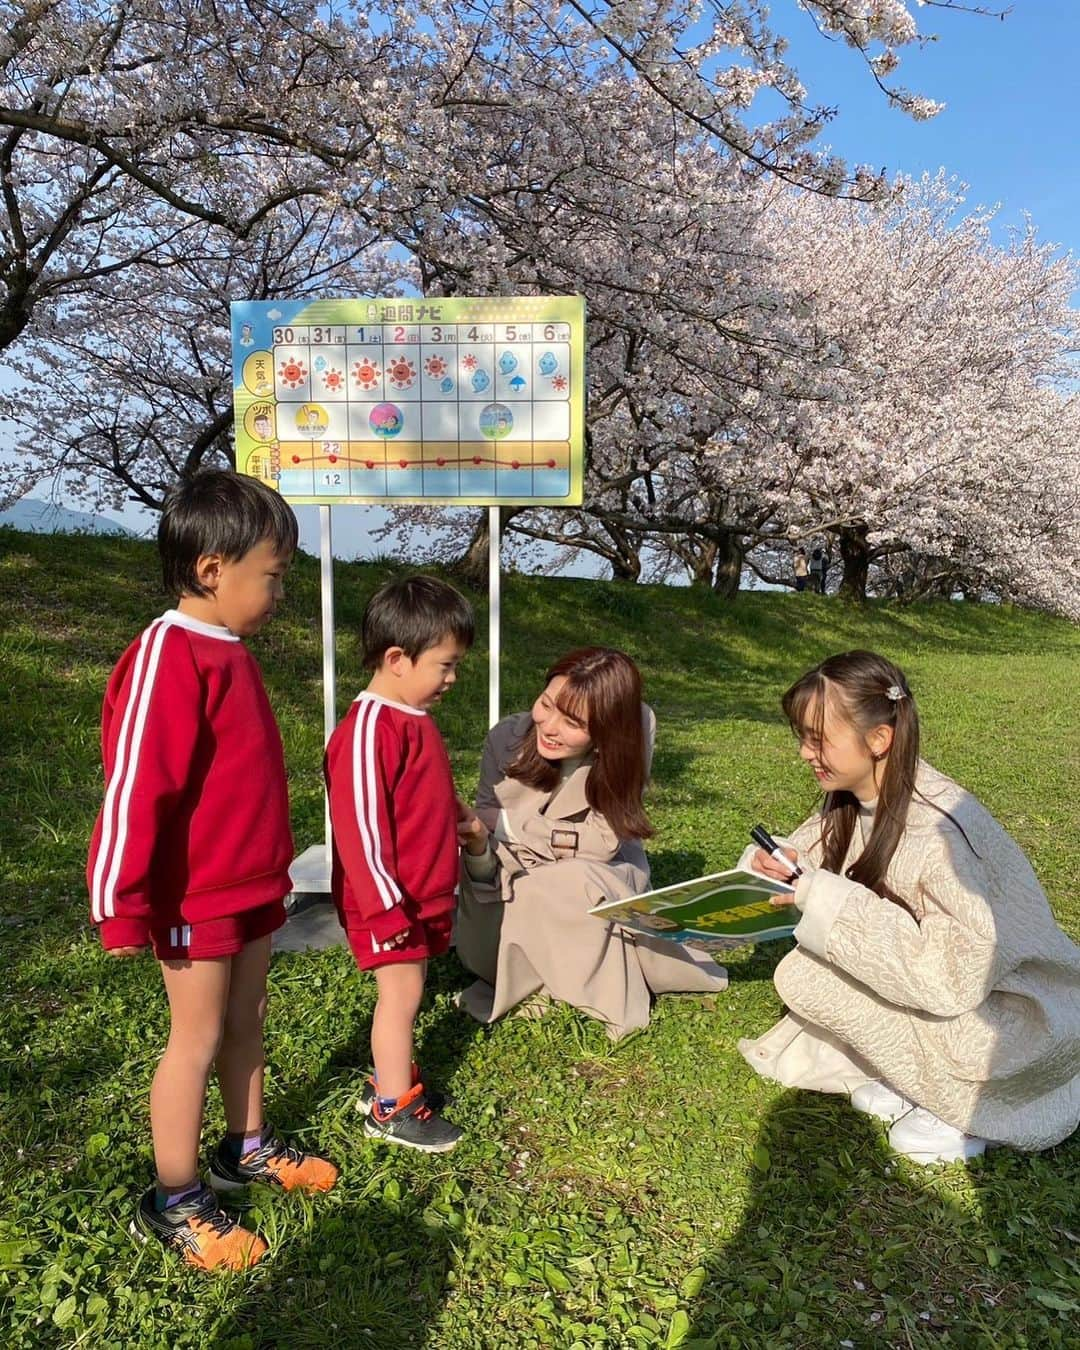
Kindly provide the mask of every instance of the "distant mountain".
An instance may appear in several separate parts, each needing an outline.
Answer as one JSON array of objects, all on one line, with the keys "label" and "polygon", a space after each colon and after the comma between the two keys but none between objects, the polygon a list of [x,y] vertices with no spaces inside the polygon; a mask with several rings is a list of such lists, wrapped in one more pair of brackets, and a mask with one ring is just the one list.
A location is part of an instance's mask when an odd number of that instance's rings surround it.
[{"label": "distant mountain", "polygon": [[99,515],[73,510],[35,499],[24,498],[0,513],[0,526],[6,525],[21,530],[40,533],[70,533],[119,534],[133,536],[134,532],[118,522]]}]

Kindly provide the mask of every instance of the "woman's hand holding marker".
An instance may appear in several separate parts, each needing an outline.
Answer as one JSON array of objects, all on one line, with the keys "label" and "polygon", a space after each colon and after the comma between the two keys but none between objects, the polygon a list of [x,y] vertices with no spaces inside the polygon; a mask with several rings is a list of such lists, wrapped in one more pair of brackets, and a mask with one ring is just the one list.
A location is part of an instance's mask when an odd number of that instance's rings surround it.
[{"label": "woman's hand holding marker", "polygon": [[[772,879],[790,884],[795,880],[791,868],[786,867],[775,857],[760,848],[751,856],[750,865],[752,870]],[[795,902],[794,892],[777,894],[771,897],[770,903],[775,906],[791,905]],[[794,849],[784,847],[783,852],[794,861],[797,855]]]},{"label": "woman's hand holding marker", "polygon": [[[770,878],[781,882],[790,883],[795,879],[797,874],[794,868],[786,866],[775,857],[760,848],[752,856],[750,862],[752,870]],[[782,852],[794,862],[798,856],[793,848],[784,847]]]},{"label": "woman's hand holding marker", "polygon": [[[750,860],[751,869],[772,879],[790,884],[803,873],[797,862],[797,851],[789,846],[781,846],[760,826],[755,826],[751,831],[751,838],[760,845]],[[771,898],[772,905],[786,905],[794,903],[794,894],[781,894]],[[785,861],[790,858],[790,865]]]}]

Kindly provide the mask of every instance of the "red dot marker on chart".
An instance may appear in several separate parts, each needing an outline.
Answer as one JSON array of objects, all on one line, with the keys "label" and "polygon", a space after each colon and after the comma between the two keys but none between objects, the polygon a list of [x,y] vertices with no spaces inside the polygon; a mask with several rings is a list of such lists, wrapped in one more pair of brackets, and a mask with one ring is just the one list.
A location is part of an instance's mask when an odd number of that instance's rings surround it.
[{"label": "red dot marker on chart", "polygon": [[328,455],[328,462],[332,464],[337,463],[337,456],[333,454]]},{"label": "red dot marker on chart", "polygon": [[553,470],[556,466],[556,462],[553,458],[546,461],[546,467]]},{"label": "red dot marker on chart", "polygon": [[517,460],[512,460],[511,465],[512,469],[516,470],[520,468],[520,462]]},{"label": "red dot marker on chart", "polygon": [[446,459],[443,457],[437,457],[436,464],[440,467],[444,467],[446,464]]},{"label": "red dot marker on chart", "polygon": [[296,455],[292,455],[292,462],[295,464],[299,464],[301,461],[300,456]]},{"label": "red dot marker on chart", "polygon": [[374,469],[374,462],[369,460],[365,461],[367,469]]},{"label": "red dot marker on chart", "polygon": [[400,459],[398,462],[400,467],[404,469],[408,467],[408,461],[405,459]]},{"label": "red dot marker on chart", "polygon": [[472,461],[476,466],[480,465],[482,461],[480,456],[474,456]]}]

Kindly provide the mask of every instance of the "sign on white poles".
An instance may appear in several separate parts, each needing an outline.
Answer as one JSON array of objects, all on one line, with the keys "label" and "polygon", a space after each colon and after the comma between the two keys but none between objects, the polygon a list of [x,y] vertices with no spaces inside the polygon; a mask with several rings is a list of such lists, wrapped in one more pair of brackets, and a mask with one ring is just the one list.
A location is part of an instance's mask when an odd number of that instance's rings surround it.
[{"label": "sign on white poles", "polygon": [[[489,507],[489,725],[498,721],[500,698],[500,505],[577,506],[582,502],[584,467],[584,299],[570,295],[478,298],[405,297],[235,302],[232,309],[236,467],[279,490],[290,502],[319,504],[322,609],[324,733],[328,739],[336,720],[331,505],[430,503]],[[324,842],[305,851],[292,865],[295,891],[330,890],[330,824],[327,806]]]}]

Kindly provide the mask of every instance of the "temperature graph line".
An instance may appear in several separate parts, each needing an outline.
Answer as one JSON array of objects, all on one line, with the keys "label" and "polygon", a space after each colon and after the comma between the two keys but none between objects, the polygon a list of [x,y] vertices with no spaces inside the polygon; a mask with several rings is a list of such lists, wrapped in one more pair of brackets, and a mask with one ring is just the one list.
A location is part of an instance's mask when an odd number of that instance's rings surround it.
[{"label": "temperature graph line", "polygon": [[390,468],[484,466],[490,465],[497,469],[547,468],[555,469],[558,462],[554,459],[498,459],[482,455],[460,456],[440,456],[416,459],[387,457],[379,459],[313,451],[309,456],[293,454],[288,457],[288,462],[295,466],[319,467],[316,460],[325,460],[326,464],[363,469]]}]

